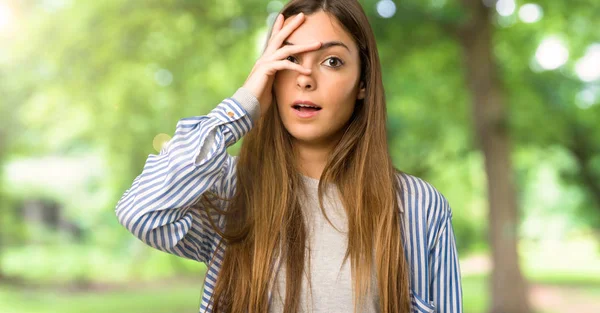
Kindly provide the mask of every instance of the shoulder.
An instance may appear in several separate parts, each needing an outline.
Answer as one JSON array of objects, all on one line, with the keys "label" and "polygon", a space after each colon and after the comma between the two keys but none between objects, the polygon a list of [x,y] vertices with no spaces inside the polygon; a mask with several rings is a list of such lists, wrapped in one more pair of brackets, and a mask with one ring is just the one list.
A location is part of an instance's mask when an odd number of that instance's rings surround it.
[{"label": "shoulder", "polygon": [[443,194],[430,183],[418,177],[406,173],[398,172],[396,175],[399,181],[400,189],[399,196],[400,210],[403,214],[404,224],[413,235],[426,237],[429,244],[434,242],[448,220],[452,219],[452,210],[447,200]]},{"label": "shoulder", "polygon": [[399,172],[395,175],[400,184],[400,194],[402,203],[413,208],[418,208],[423,210],[430,214],[452,214],[450,206],[444,195],[430,183],[421,178],[403,172]]}]

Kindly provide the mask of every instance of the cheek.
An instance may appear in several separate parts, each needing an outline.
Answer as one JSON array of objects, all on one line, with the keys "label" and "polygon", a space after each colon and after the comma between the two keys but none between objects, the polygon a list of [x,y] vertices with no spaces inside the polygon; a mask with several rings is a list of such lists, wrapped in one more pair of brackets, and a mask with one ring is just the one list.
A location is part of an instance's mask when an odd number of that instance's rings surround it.
[{"label": "cheek", "polygon": [[355,88],[353,87],[354,81],[345,79],[339,81],[335,84],[333,84],[327,89],[332,91],[328,95],[329,99],[334,100],[334,110],[330,113],[333,113],[333,118],[343,120],[347,120],[353,113],[356,102],[356,97]]},{"label": "cheek", "polygon": [[280,72],[276,73],[273,81],[273,85],[272,87],[275,92],[276,95],[279,99],[280,95],[281,95],[285,93],[286,88],[288,88],[290,79],[288,74],[287,76],[285,72]]},{"label": "cheek", "polygon": [[288,84],[292,78],[292,72],[288,70],[283,70],[277,72],[274,77],[274,81],[273,82],[274,86],[280,86]]},{"label": "cheek", "polygon": [[281,77],[277,72],[274,77],[272,88],[276,91],[278,90],[280,85],[281,85],[280,80],[281,82]]},{"label": "cheek", "polygon": [[330,97],[336,99],[338,103],[346,103],[350,102],[354,103],[356,100],[356,87],[354,86],[355,82],[353,79],[344,78],[330,81],[330,85],[326,88],[332,91],[329,93]]},{"label": "cheek", "polygon": [[279,108],[281,102],[285,100],[281,98],[284,93],[285,95],[285,89],[284,87],[285,85],[282,80],[282,77],[276,74],[276,75],[273,82],[272,88],[275,95],[276,102]]}]

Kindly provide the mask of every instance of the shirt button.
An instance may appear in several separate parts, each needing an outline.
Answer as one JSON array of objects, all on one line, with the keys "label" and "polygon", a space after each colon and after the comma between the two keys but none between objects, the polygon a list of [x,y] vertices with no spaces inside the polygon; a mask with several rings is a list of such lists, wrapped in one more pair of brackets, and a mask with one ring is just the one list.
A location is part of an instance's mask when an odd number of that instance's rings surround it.
[{"label": "shirt button", "polygon": [[227,115],[231,117],[234,117],[234,112],[230,111],[226,113],[228,114]]}]

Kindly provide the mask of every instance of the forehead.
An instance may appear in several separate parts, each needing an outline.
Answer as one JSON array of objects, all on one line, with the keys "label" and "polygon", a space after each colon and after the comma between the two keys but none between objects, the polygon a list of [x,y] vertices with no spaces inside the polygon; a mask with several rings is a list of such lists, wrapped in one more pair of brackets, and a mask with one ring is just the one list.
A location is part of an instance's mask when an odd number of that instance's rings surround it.
[{"label": "forehead", "polygon": [[[310,15],[306,15],[303,23],[292,32],[286,40],[294,45],[303,44],[308,44],[317,41],[325,42],[332,41],[340,41],[346,45],[352,54],[355,54],[357,50],[356,46],[351,36],[344,30],[335,17],[329,15],[322,11]],[[286,19],[284,23],[284,27],[290,23],[296,15],[294,15]],[[340,47],[340,49],[344,50],[346,49]]]}]

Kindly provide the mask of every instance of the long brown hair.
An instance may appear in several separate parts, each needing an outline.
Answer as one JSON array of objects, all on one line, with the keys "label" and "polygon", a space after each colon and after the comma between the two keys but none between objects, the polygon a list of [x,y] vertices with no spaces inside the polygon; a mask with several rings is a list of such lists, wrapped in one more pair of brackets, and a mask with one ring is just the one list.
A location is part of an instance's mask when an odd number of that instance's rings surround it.
[{"label": "long brown hair", "polygon": [[[330,154],[318,186],[318,195],[322,213],[327,217],[323,207],[323,192],[326,185],[332,183],[336,186],[348,218],[348,246],[344,260],[350,259],[353,279],[355,313],[365,300],[361,297],[371,288],[378,287],[380,311],[384,313],[408,313],[410,309],[408,268],[404,254],[398,196],[401,185],[388,151],[386,127],[386,105],[379,59],[374,34],[362,8],[356,0],[292,0],[280,12],[287,18],[302,12],[306,15],[322,11],[336,18],[344,29],[350,34],[360,50],[361,80],[366,86],[365,98],[357,101],[354,111],[339,142]],[[211,204],[207,195],[202,198],[204,210],[218,212],[224,216],[225,230],[212,225],[222,239],[219,246],[224,249],[224,257],[211,300],[214,312],[255,313],[267,312],[269,288],[276,272],[275,260],[281,257],[282,265],[286,267],[285,313],[298,311],[302,276],[304,270],[307,230],[298,197],[305,187],[297,166],[291,138],[281,121],[275,102],[244,138],[236,168],[237,188],[224,211]],[[371,286],[372,269],[376,270],[377,286]]]}]

